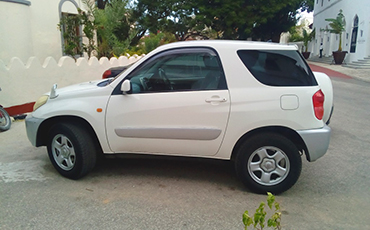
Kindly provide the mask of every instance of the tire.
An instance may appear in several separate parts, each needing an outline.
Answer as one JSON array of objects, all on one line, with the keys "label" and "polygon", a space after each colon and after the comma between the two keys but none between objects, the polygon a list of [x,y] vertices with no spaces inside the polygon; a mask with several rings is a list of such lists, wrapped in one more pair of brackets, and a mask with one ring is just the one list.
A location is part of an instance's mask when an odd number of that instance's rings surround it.
[{"label": "tire", "polygon": [[49,133],[49,137],[47,145],[48,153],[50,159],[55,169],[63,176],[72,179],[78,179],[89,173],[94,167],[96,163],[97,153],[92,137],[88,132],[78,125],[66,123],[61,123],[53,126]]},{"label": "tire", "polygon": [[4,108],[0,107],[0,131],[5,131],[10,129],[11,125],[11,121],[10,117]]},{"label": "tire", "polygon": [[297,148],[290,140],[283,136],[272,133],[262,133],[245,140],[237,151],[235,162],[235,167],[237,175],[246,186],[256,193],[265,193],[270,192],[274,194],[282,193],[292,187],[297,181],[300,175],[302,167],[302,163],[300,154]]}]

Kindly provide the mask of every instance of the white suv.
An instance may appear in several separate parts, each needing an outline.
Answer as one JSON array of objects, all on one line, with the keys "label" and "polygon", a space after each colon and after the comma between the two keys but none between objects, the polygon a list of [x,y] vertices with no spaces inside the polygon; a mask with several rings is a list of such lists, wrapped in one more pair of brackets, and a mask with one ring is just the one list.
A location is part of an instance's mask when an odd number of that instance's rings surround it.
[{"label": "white suv", "polygon": [[[47,146],[49,157],[56,170],[65,177],[77,179],[85,175],[94,168],[98,154],[130,153],[198,157],[234,160],[238,177],[252,190],[260,193],[268,191],[275,193],[283,192],[293,186],[299,177],[302,165],[301,155],[305,154],[307,160],[312,162],[324,155],[328,148],[331,130],[326,124],[330,116],[332,105],[332,86],[329,78],[321,73],[315,77],[295,46],[282,45],[267,43],[232,41],[196,41],[174,43],[162,46],[147,55],[115,78],[79,84],[59,89],[54,86],[51,92],[43,96],[36,102],[34,110],[26,119],[27,135],[33,146]],[[326,83],[325,88],[320,86],[317,78]]]}]

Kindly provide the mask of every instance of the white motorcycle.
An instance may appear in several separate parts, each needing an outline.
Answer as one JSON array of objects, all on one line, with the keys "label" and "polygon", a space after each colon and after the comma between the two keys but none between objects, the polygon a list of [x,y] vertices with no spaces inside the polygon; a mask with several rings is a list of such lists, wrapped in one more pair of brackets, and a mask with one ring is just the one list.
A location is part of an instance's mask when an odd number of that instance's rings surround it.
[{"label": "white motorcycle", "polygon": [[[11,120],[9,115],[4,108],[0,105],[0,130],[1,132],[10,129],[11,125]],[[1,92],[1,87],[0,90]]]}]

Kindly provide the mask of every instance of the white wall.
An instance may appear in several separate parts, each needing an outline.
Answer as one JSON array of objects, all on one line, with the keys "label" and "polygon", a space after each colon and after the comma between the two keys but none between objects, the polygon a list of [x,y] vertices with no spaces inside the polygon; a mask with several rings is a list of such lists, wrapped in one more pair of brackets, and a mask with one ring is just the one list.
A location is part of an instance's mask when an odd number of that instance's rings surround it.
[{"label": "white wall", "polygon": [[30,1],[31,5],[27,5],[11,2],[0,1],[0,58],[4,63],[8,63],[12,57],[19,57],[23,62],[27,62],[28,58],[34,56],[42,60],[50,56],[57,60],[62,57],[61,31],[56,27],[60,20],[59,15],[59,4],[62,3],[62,11],[73,13],[77,13],[77,9],[71,1],[75,2],[80,9],[85,9],[85,7],[81,0],[36,0]]},{"label": "white wall", "polygon": [[26,61],[29,57],[33,55],[34,51],[33,46],[33,37],[31,31],[31,20],[30,22],[31,14],[30,7],[26,5],[0,1],[0,59],[9,61],[13,56],[18,56],[21,60]]},{"label": "white wall", "polygon": [[76,5],[81,9],[86,10],[81,0],[33,0],[31,1],[22,1],[27,4],[21,4],[16,2],[0,1],[0,86],[2,90],[0,93],[0,104],[7,107],[33,102],[40,96],[46,92],[50,91],[52,85],[56,83],[61,87],[81,82],[100,79],[104,71],[111,67],[126,65],[135,61],[141,57],[135,56],[128,58],[123,56],[118,59],[114,58],[110,59],[104,58],[98,59],[94,57],[89,60],[83,58],[79,58],[76,63],[74,59],[62,55],[61,31],[56,27],[60,20],[60,12],[77,13]]},{"label": "white wall", "polygon": [[57,60],[62,57],[61,36],[61,32],[57,29],[57,25],[59,22],[59,17],[58,8],[59,0],[41,0],[37,1],[32,1],[32,6],[31,4],[30,9],[32,16],[30,20],[32,21],[32,36],[34,52],[32,55],[27,57],[28,58],[34,56],[42,60],[50,56]]},{"label": "white wall", "polygon": [[5,65],[0,59],[0,86],[2,90],[0,93],[0,104],[6,107],[22,104],[35,101],[43,94],[50,91],[53,84],[57,83],[59,88],[68,85],[94,80],[101,79],[104,71],[112,67],[127,65],[136,61],[142,57],[135,55],[129,58],[122,55],[119,59],[113,57],[109,60],[105,57],[99,60],[94,57],[88,60],[84,58],[79,58],[76,63],[75,60],[70,57],[64,56],[57,61],[52,57],[48,57],[43,61],[35,57],[31,57],[25,64],[20,58],[13,57],[8,65]]},{"label": "white wall", "polygon": [[[314,54],[318,56],[321,39],[323,39],[324,53],[327,56],[331,56],[333,51],[338,50],[339,37],[335,35],[319,30],[327,28],[329,22],[324,20],[328,18],[335,18],[342,8],[346,23],[346,30],[342,36],[342,47],[343,51],[348,51],[348,53],[345,61],[348,63],[365,57],[370,56],[370,0],[315,0],[314,13],[314,28],[316,28],[316,37],[314,43]],[[358,33],[356,49],[356,53],[350,53],[351,38],[352,34],[353,22],[356,15],[359,17]],[[362,30],[362,36],[360,35]]]}]

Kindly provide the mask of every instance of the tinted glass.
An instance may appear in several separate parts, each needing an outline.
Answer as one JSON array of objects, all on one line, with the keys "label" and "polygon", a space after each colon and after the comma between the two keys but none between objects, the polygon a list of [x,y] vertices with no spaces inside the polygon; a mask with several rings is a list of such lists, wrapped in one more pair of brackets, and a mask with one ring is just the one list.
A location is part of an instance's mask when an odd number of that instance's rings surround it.
[{"label": "tinted glass", "polygon": [[199,49],[177,49],[162,53],[152,58],[141,66],[128,77],[132,84],[133,93],[161,92],[176,91],[199,90],[209,90],[226,89],[226,84],[220,62],[215,52],[203,48]]},{"label": "tinted glass", "polygon": [[312,86],[317,84],[312,72],[298,51],[292,50],[240,50],[237,52],[239,57],[248,69],[258,81],[266,85],[273,86]]}]

